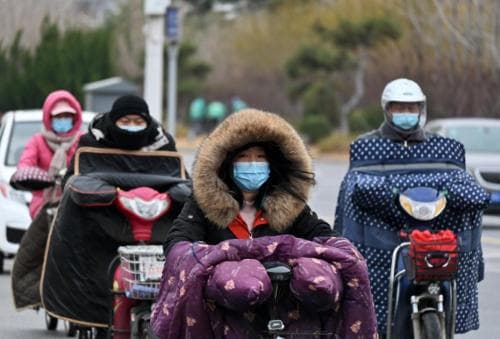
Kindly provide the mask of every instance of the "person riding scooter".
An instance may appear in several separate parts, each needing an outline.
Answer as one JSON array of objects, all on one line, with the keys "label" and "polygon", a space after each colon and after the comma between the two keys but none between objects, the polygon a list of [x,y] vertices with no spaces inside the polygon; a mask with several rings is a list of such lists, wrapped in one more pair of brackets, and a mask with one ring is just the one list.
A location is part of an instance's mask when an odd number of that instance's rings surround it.
[{"label": "person riding scooter", "polygon": [[[176,151],[176,146],[173,138],[169,133],[165,131],[157,121],[151,117],[147,103],[140,97],[133,95],[125,95],[115,100],[110,111],[105,113],[98,114],[92,121],[89,126],[88,133],[84,134],[80,139],[77,148],[85,147],[112,148],[130,150],[154,151],[155,150]],[[63,185],[74,172],[74,162],[72,161],[64,178]]]},{"label": "person riding scooter", "polygon": [[43,255],[52,217],[51,213],[53,209],[59,202],[62,191],[60,179],[61,173],[65,172],[77,147],[80,136],[80,130],[82,122],[82,113],[80,104],[72,94],[65,90],[58,90],[50,93],[45,100],[43,106],[43,124],[41,132],[36,134],[29,139],[21,156],[16,171],[11,179],[11,185],[20,189],[32,191],[32,199],[29,206],[30,214],[33,220],[27,232],[23,237],[12,270],[12,286],[15,308],[20,309],[40,307],[39,281],[43,259]]},{"label": "person riding scooter", "polygon": [[451,229],[461,241],[461,249],[457,279],[458,289],[456,333],[462,333],[479,328],[477,283],[483,279],[484,268],[480,241],[481,229],[481,214],[488,202],[488,195],[465,170],[465,147],[457,141],[430,133],[423,129],[426,119],[426,97],[418,84],[412,80],[401,78],[389,82],[382,91],[381,100],[385,120],[379,129],[361,136],[350,145],[350,168],[343,180],[339,194],[334,225],[334,229],[353,242],[367,260],[374,297],[380,334],[386,332],[388,284],[392,251],[401,242],[399,234],[407,225],[405,215],[396,202],[396,196],[408,189],[418,187],[430,187],[440,192],[445,192],[448,202],[447,209],[429,225],[433,231]]},{"label": "person riding scooter", "polygon": [[[357,253],[347,240],[338,238],[328,223],[319,218],[306,203],[314,181],[311,159],[302,140],[293,127],[278,115],[253,109],[244,109],[229,116],[210,134],[200,147],[193,168],[193,196],[187,202],[165,238],[164,247],[167,258],[161,291],[152,320],[153,330],[162,338],[185,336],[212,338],[226,337],[259,337],[259,324],[265,324],[266,315],[254,307],[266,301],[268,297],[265,270],[259,260],[269,260],[271,254],[293,263],[294,278],[302,268],[310,274],[310,284],[305,284],[324,298],[300,298],[312,309],[322,309],[326,318],[335,322],[342,288],[349,290],[347,283],[338,285],[337,270],[332,271],[332,262],[317,254],[332,250],[338,240],[350,249],[343,251],[338,248],[336,253],[344,253],[356,263],[348,266],[356,269],[356,286],[364,294],[366,304],[354,295],[351,304],[363,304],[358,315],[361,321],[354,326],[355,332],[372,337],[375,326],[368,282],[363,274],[364,260],[353,253]],[[200,294],[206,285],[208,295],[219,295],[218,306],[207,305],[209,311],[216,309],[222,312],[208,315],[201,309],[195,309],[198,304],[202,309],[205,302]],[[302,303],[293,301],[293,320],[298,321],[312,312],[301,311]],[[304,248],[314,248],[319,245],[316,254],[308,254],[309,258],[301,258]],[[185,320],[181,315],[185,312],[193,319],[193,324],[182,325]],[[206,271],[190,266],[200,260],[202,267],[214,267]],[[301,324],[309,330],[317,324],[312,320]],[[223,283],[230,271],[239,276]],[[172,299],[178,291],[182,291],[175,304]],[[292,326],[290,319],[284,319],[285,326]],[[354,332],[349,332],[344,338],[352,338]],[[337,327],[324,325],[334,332]],[[350,319],[344,319],[346,324],[352,325]],[[311,272],[326,272],[317,276]],[[174,277],[181,273],[181,281]],[[220,254],[227,251],[229,257]],[[323,304],[319,307],[313,300]],[[308,264],[298,265],[303,260]],[[189,294],[183,295],[184,288]]]},{"label": "person riding scooter", "polygon": [[[43,122],[42,131],[29,139],[21,155],[17,166],[18,172],[27,169],[35,167],[47,172],[51,176],[56,176],[65,171],[77,147],[80,136],[80,129],[82,122],[82,112],[80,104],[76,98],[70,93],[64,90],[57,90],[48,95],[43,105]],[[51,187],[45,190],[37,190],[33,191],[33,197],[30,203],[30,216],[34,219],[45,203],[50,200],[55,200],[59,197],[61,192],[54,192],[59,187]]]},{"label": "person riding scooter", "polygon": [[[331,236],[336,235],[329,224],[317,217],[307,204],[310,191],[315,181],[310,158],[299,136],[286,122],[274,115],[254,110],[247,110],[232,115],[224,124],[209,136],[200,148],[193,167],[193,196],[185,205],[182,212],[176,220],[164,243],[166,254],[177,241],[204,241],[210,244],[215,244],[228,239],[243,239],[287,233],[302,238],[310,240],[318,236]],[[273,129],[279,134],[279,139],[272,134]]]},{"label": "person riding scooter", "polygon": [[[98,328],[98,338],[106,338],[108,328],[112,328],[109,317],[112,307],[111,286],[114,286],[111,263],[117,254],[119,246],[138,243],[132,232],[130,217],[117,207],[117,201],[123,198],[125,206],[147,215],[155,215],[158,204],[142,200],[137,202],[135,197],[127,198],[125,193],[136,188],[149,188],[168,195],[160,205],[168,209],[160,219],[154,219],[149,244],[160,244],[183,204],[183,200],[170,193],[173,188],[182,186],[181,193],[189,191],[181,155],[176,152],[174,141],[150,115],[146,102],[140,97],[128,95],[117,99],[109,112],[98,115],[90,124],[88,133],[82,136],[70,169],[67,174],[64,194],[48,241],[41,282],[41,294],[43,306],[50,315],[68,320],[83,327],[80,331],[87,331],[91,328]],[[130,329],[125,329],[114,337],[121,338],[130,336]],[[119,304],[113,311],[117,314],[121,312]]]}]

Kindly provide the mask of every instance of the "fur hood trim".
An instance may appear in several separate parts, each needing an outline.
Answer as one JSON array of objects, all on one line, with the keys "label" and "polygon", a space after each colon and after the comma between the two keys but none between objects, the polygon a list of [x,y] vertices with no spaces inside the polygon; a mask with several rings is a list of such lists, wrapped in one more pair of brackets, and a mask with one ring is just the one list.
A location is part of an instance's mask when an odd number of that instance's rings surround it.
[{"label": "fur hood trim", "polygon": [[[192,171],[193,191],[196,201],[208,220],[222,228],[226,228],[238,214],[240,207],[236,199],[230,194],[228,186],[220,179],[217,173],[228,153],[248,144],[256,142],[273,142],[277,144],[285,157],[303,171],[312,172],[312,160],[301,138],[292,126],[282,118],[275,114],[253,109],[245,109],[229,116],[206,138],[199,148]],[[264,215],[268,221],[271,228],[279,232],[284,231],[297,217],[305,206],[305,202],[297,199],[282,189],[276,188],[265,197],[262,204]],[[292,178],[291,183],[303,196],[307,200],[312,184]]]}]

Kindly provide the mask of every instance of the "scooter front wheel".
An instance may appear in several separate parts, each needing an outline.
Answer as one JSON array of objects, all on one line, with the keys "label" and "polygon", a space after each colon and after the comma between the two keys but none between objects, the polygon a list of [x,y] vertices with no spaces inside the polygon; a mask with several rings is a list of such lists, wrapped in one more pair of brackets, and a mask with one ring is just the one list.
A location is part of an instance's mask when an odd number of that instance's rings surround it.
[{"label": "scooter front wheel", "polygon": [[423,332],[422,339],[446,339],[442,336],[442,332],[441,323],[438,314],[433,311],[423,313],[421,317],[422,321]]},{"label": "scooter front wheel", "polygon": [[148,319],[144,318],[140,319],[138,329],[138,339],[159,339],[153,332],[150,325],[149,317],[146,318]]}]

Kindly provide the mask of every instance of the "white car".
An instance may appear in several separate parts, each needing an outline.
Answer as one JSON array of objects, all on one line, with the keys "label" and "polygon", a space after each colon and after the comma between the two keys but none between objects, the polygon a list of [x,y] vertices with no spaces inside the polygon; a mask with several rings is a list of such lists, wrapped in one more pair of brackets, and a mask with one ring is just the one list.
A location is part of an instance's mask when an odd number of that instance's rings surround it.
[{"label": "white car", "polygon": [[449,118],[447,119],[438,119],[428,122],[426,129],[430,131],[459,141],[464,144],[466,152],[466,163],[467,169],[475,178],[477,182],[491,194],[491,202],[483,217],[483,224],[491,226],[496,226],[500,225],[500,119],[474,118]]},{"label": "white car", "polygon": [[[27,192],[18,191],[9,186],[9,182],[10,178],[15,171],[17,163],[29,138],[33,135],[41,130],[43,114],[41,110],[20,110],[18,111],[11,111],[4,114],[0,124],[0,272],[3,272],[3,262],[5,257],[11,257],[16,254],[21,239],[31,223],[28,207],[31,197],[31,193]],[[83,119],[82,130],[86,131],[89,123],[93,117],[95,113],[87,112],[83,112]]]}]

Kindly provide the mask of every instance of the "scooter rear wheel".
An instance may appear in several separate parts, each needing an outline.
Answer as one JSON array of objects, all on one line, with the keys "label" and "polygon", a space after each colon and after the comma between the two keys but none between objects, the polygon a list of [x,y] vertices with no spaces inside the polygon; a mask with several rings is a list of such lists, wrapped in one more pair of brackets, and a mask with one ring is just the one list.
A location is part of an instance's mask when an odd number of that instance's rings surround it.
[{"label": "scooter rear wheel", "polygon": [[64,321],[64,325],[65,331],[67,337],[75,337],[77,333],[77,328],[75,324],[68,321]]},{"label": "scooter rear wheel", "polygon": [[78,339],[93,339],[93,332],[92,328],[86,327],[80,327],[78,330]]},{"label": "scooter rear wheel", "polygon": [[46,311],[45,316],[46,328],[51,331],[55,331],[57,329],[58,319],[58,318],[53,317],[49,314]]},{"label": "scooter rear wheel", "polygon": [[437,313],[432,311],[423,313],[421,317],[422,321],[423,333],[423,339],[444,339],[441,334],[442,334],[441,324]]}]

